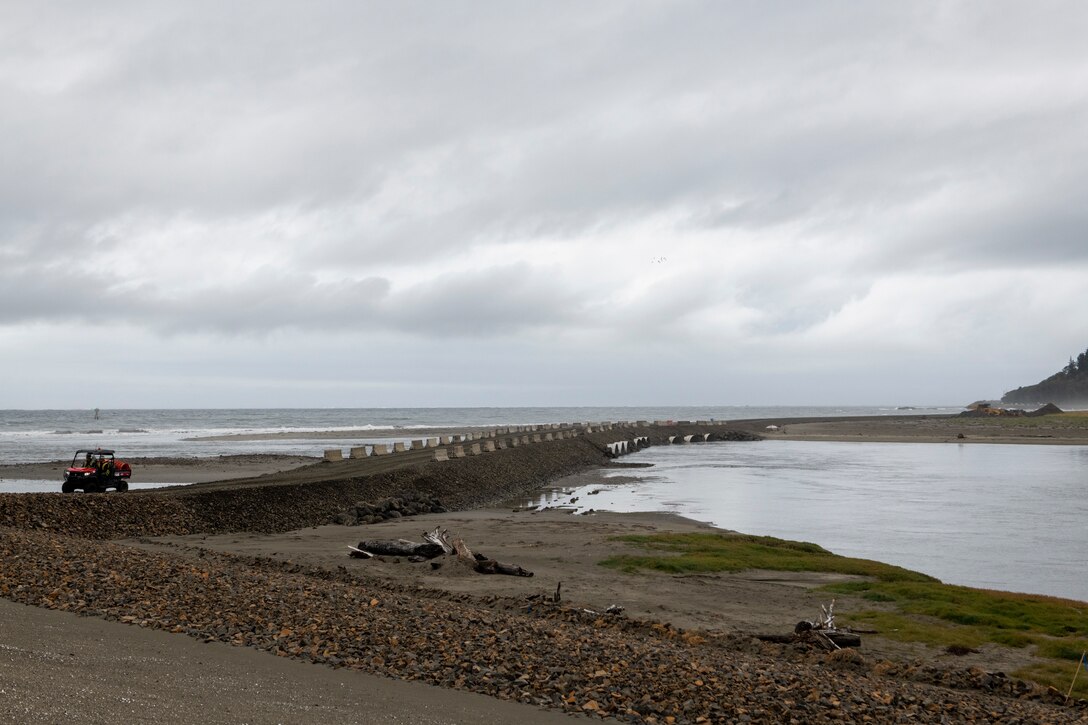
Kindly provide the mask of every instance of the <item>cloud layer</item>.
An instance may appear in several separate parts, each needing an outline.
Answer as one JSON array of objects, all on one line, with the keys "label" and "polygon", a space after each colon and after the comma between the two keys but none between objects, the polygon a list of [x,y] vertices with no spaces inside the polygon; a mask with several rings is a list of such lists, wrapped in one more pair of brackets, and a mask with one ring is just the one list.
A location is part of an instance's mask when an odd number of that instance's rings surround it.
[{"label": "cloud layer", "polygon": [[[1036,381],[1086,344],[1080,308],[1088,265],[1083,189],[1088,188],[1088,55],[1082,48],[1088,12],[1081,3],[914,3],[906,5],[757,3],[398,5],[343,3],[117,3],[16,6],[0,31],[0,156],[0,330],[5,378],[22,383],[0,394],[0,407],[83,406],[78,385],[100,385],[129,405],[324,405],[965,402]],[[75,340],[124,340],[90,360],[70,351]]]}]

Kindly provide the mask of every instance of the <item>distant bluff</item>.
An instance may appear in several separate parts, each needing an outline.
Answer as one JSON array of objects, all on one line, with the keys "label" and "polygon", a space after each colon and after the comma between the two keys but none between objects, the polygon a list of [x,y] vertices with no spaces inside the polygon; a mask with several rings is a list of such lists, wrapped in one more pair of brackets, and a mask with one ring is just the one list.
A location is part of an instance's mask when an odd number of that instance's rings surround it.
[{"label": "distant bluff", "polygon": [[1005,393],[1001,399],[1003,403],[1030,403],[1052,402],[1063,408],[1088,408],[1088,349],[1070,360],[1062,370],[1034,385],[1024,386]]}]

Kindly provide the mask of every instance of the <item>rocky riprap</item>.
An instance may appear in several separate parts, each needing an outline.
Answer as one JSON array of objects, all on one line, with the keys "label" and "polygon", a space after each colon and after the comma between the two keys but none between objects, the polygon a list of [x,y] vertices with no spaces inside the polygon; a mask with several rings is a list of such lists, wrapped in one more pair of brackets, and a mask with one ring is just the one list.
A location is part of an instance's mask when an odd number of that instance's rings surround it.
[{"label": "rocky riprap", "polygon": [[388,497],[373,503],[362,501],[333,517],[331,523],[348,526],[380,523],[387,520],[428,513],[443,513],[447,511],[438,498],[417,492],[413,492],[401,497]]},{"label": "rocky riprap", "polygon": [[[116,494],[0,494],[0,525],[24,529],[40,529],[95,539],[114,539],[147,536],[247,531],[273,533],[325,524],[360,501],[374,501],[388,497],[402,497],[410,491],[437,498],[450,510],[477,508],[523,496],[562,476],[607,463],[608,459],[594,443],[581,439],[538,443],[468,458],[410,466],[371,475],[352,475],[350,463],[344,462],[341,475],[324,473],[328,468],[310,467],[300,472],[266,476],[233,487],[200,485]],[[292,484],[293,476],[303,479],[309,474],[322,477]]]}]

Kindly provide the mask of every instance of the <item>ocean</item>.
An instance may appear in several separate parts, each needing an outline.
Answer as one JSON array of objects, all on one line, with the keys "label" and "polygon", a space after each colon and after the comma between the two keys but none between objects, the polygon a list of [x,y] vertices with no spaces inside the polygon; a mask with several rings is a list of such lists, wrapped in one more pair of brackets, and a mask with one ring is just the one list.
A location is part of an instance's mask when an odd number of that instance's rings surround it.
[{"label": "ocean", "polygon": [[172,409],[100,410],[96,419],[94,410],[0,410],[0,464],[39,462],[69,459],[77,448],[99,447],[116,449],[121,457],[180,457],[264,453],[320,456],[326,447],[358,445],[360,437],[346,433],[344,439],[293,439],[288,436],[274,441],[198,440],[215,435],[397,429],[404,432],[402,437],[366,439],[380,441],[412,439],[412,430],[466,426],[500,426],[582,421],[675,419],[686,420],[841,416],[958,413],[960,406],[899,408],[895,407],[797,407],[707,406],[703,407],[596,407],[301,409]]}]

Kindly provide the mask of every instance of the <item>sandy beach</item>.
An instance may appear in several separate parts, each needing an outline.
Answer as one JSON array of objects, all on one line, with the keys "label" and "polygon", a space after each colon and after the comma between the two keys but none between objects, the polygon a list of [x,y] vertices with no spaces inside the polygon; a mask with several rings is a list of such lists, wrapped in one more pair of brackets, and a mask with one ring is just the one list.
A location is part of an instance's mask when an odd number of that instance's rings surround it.
[{"label": "sandy beach", "polygon": [[[908,442],[981,444],[1088,445],[1088,414],[1082,412],[1039,418],[963,417],[959,416],[886,416],[809,419],[765,419],[732,422],[732,426],[771,438],[790,440],[861,442]],[[767,426],[776,426],[779,430],[770,430]]]},{"label": "sandy beach", "polygon": [[[110,720],[186,722],[198,711],[210,722],[390,722],[550,722],[566,711],[638,722],[823,721],[874,719],[1055,722],[1088,721],[1088,707],[1062,707],[1043,689],[995,690],[993,672],[1011,672],[1033,662],[1030,651],[988,645],[962,656],[867,634],[860,656],[843,666],[820,650],[758,642],[753,634],[791,632],[797,620],[814,618],[829,596],[815,587],[852,578],[845,575],[753,570],[710,574],[627,573],[599,566],[603,558],[632,550],[621,534],[714,532],[709,526],[670,515],[518,511],[497,503],[541,486],[592,480],[612,431],[439,464],[413,456],[369,470],[364,462],[173,460],[146,464],[171,480],[198,484],[178,491],[98,496],[0,495],[0,594],[6,599],[0,639],[5,686],[15,695],[0,713],[7,721]],[[532,571],[533,577],[480,576],[448,556],[433,566],[393,557],[366,561],[347,557],[348,547],[368,538],[413,539],[437,527],[460,535],[474,550]],[[370,500],[410,487],[460,502],[455,510],[351,527],[327,523],[346,500]],[[854,420],[842,425],[788,422],[785,435],[842,435],[886,435],[890,428]],[[85,679],[78,672],[120,662],[133,677]],[[919,439],[952,430],[947,419],[906,426]],[[840,595],[837,611],[880,608],[881,604]],[[233,484],[204,482],[254,472],[264,477]],[[612,604],[625,609],[618,617],[601,614]],[[20,476],[31,469],[12,466],[3,475]],[[561,581],[561,602],[550,601]]]}]

